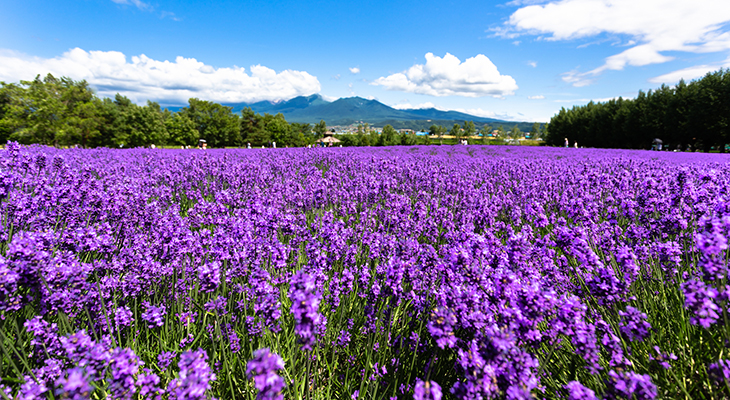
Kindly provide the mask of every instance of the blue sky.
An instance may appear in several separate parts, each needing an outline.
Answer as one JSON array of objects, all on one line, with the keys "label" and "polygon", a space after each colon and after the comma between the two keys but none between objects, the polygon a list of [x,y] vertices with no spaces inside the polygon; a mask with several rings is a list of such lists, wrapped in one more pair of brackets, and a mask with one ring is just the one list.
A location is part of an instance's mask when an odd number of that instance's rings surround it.
[{"label": "blue sky", "polygon": [[0,1],[0,80],[13,83],[49,73],[88,81],[102,97],[122,93],[140,104],[152,99],[164,105],[184,105],[191,96],[223,103],[285,100],[300,95],[320,94],[328,99],[356,96],[374,99],[398,108],[432,107],[515,121],[548,121],[560,108],[618,97],[634,97],[640,91],[699,78],[709,71],[730,67],[730,0],[621,0],[409,1],[227,1],[221,2],[145,0]]}]

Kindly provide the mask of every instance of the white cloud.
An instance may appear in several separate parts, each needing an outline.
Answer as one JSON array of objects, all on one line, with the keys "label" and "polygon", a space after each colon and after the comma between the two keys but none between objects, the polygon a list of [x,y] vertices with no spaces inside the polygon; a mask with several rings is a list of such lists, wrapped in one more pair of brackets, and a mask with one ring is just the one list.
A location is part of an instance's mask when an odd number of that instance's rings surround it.
[{"label": "white cloud", "polygon": [[528,96],[528,99],[534,100],[545,99],[545,96],[541,95],[535,95],[533,96]]},{"label": "white cloud", "polygon": [[510,39],[521,34],[546,35],[545,40],[564,40],[591,37],[603,34],[628,36],[627,46],[634,46],[607,58],[602,66],[580,75],[574,74],[569,77],[577,85],[586,84],[591,76],[595,76],[606,70],[620,70],[628,66],[642,66],[667,62],[674,58],[666,52],[681,52],[704,53],[730,50],[730,32],[727,25],[730,20],[730,2],[714,0],[561,0],[542,5],[532,5],[520,8],[511,15],[504,28],[495,30],[496,34]]},{"label": "white cloud", "polygon": [[509,2],[505,5],[510,6],[519,6],[530,5],[546,3],[546,2],[550,0],[514,0]]},{"label": "white cloud", "polygon": [[425,109],[434,108],[446,111],[446,109],[443,109],[438,107],[432,103],[430,102],[421,103],[417,105],[411,105],[410,103],[406,102],[407,103],[403,103],[397,104],[392,106],[393,108],[401,110],[408,109]]},{"label": "white cloud", "polygon": [[144,55],[133,56],[130,63],[124,53],[113,51],[86,51],[76,47],[58,57],[48,59],[28,56],[8,50],[0,50],[0,80],[11,82],[22,80],[31,80],[38,74],[45,75],[49,73],[58,76],[65,76],[77,80],[86,80],[102,96],[113,96],[118,92],[141,104],[149,99],[165,104],[183,104],[192,97],[218,102],[253,102],[265,100],[273,101],[292,98],[301,95],[310,95],[320,91],[320,84],[317,78],[304,71],[285,70],[278,72],[261,65],[252,65],[249,72],[237,66],[216,68],[191,58],[177,57],[174,62],[154,60]]},{"label": "white cloud", "polygon": [[498,114],[492,111],[488,110],[484,110],[479,108],[466,109],[458,108],[453,110],[454,111],[460,112],[471,115],[479,117],[492,118],[509,119],[513,119],[513,117],[506,114],[502,114],[498,115]]},{"label": "white cloud", "polygon": [[480,97],[485,96],[502,97],[506,95],[512,95],[518,87],[514,79],[510,76],[500,74],[496,66],[485,56],[481,54],[466,60],[462,63],[458,58],[448,53],[442,58],[427,52],[425,56],[427,64],[417,64],[406,71],[377,79],[370,84],[383,86],[387,89],[436,96],[449,96]]},{"label": "white cloud", "polygon": [[528,61],[527,65],[532,67],[535,68],[537,67],[537,62],[533,61]]},{"label": "white cloud", "polygon": [[576,99],[572,99],[554,100],[555,103],[587,103],[592,101],[595,103],[603,103],[607,102],[611,100],[616,100],[620,97],[609,97],[605,98],[598,98],[592,99],[586,98]]},{"label": "white cloud", "polygon": [[349,68],[349,70],[352,74],[356,74],[360,73],[360,71],[359,67],[351,67],[353,68]]},{"label": "white cloud", "polygon": [[162,11],[160,15],[160,18],[165,19],[163,18],[168,18],[178,22],[182,20],[176,16],[175,13],[166,11]]},{"label": "white cloud", "polygon": [[152,9],[151,8],[151,6],[147,3],[145,3],[139,0],[112,0],[113,2],[117,4],[128,5],[133,5],[142,10]]},{"label": "white cloud", "polygon": [[562,78],[561,78],[564,82],[569,83],[576,87],[581,87],[586,86],[593,83],[594,79],[593,75],[589,73],[580,73],[574,70],[575,71],[570,71],[562,74]]},{"label": "white cloud", "polygon": [[721,68],[730,68],[730,58],[721,63],[715,64],[693,66],[691,67],[678,70],[649,79],[649,82],[656,83],[674,84],[678,83],[680,79],[684,79],[686,81],[690,81],[705,76],[707,73],[716,71]]}]

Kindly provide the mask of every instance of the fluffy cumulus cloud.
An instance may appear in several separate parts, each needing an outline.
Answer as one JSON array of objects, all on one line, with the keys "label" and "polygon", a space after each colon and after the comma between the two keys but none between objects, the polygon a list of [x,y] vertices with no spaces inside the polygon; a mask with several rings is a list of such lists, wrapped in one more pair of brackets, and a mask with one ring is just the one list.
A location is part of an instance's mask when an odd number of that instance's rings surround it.
[{"label": "fluffy cumulus cloud", "polygon": [[358,67],[351,67],[353,68],[349,68],[349,70],[352,74],[356,74],[360,73],[360,68]]},{"label": "fluffy cumulus cloud", "polygon": [[278,72],[261,65],[250,66],[250,73],[241,67],[216,68],[191,58],[177,57],[174,62],[154,60],[144,55],[134,56],[129,61],[123,53],[114,51],[86,51],[75,47],[61,56],[49,59],[29,56],[10,51],[0,51],[0,80],[10,82],[33,79],[37,74],[44,75],[50,73],[56,76],[66,76],[76,80],[85,80],[96,89],[99,95],[112,97],[118,92],[141,104],[149,99],[165,104],[184,104],[192,97],[223,103],[250,102],[288,99],[301,95],[310,95],[320,91],[320,84],[317,78],[304,71],[285,70]]},{"label": "fluffy cumulus cloud", "polygon": [[487,96],[500,97],[513,94],[518,87],[514,79],[507,75],[501,75],[497,68],[488,57],[480,54],[466,60],[462,63],[458,58],[448,53],[442,58],[427,52],[425,64],[418,64],[403,72],[376,79],[372,84],[382,86],[387,89],[436,96],[449,96],[482,97]]},{"label": "fluffy cumulus cloud", "polygon": [[605,59],[604,64],[590,71],[580,74],[570,73],[563,77],[564,81],[578,85],[590,84],[590,77],[595,76],[606,70],[620,70],[628,66],[642,66],[667,62],[673,59],[673,52],[710,53],[730,50],[730,32],[727,27],[730,20],[730,2],[714,0],[561,0],[539,5],[531,5],[520,8],[511,15],[504,28],[498,31],[500,35],[510,38],[524,34],[538,35],[547,40],[565,40],[591,37],[602,34],[614,35],[627,38],[627,49]]}]

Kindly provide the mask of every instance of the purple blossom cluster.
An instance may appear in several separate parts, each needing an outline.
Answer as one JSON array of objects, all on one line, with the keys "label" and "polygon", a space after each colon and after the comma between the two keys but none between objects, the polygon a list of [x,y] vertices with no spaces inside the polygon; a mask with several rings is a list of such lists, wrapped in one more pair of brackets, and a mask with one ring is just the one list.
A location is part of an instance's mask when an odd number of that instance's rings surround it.
[{"label": "purple blossom cluster", "polygon": [[[301,387],[324,396],[365,398],[370,393],[390,393],[399,398],[513,399],[539,397],[652,399],[679,393],[665,371],[686,373],[675,354],[702,354],[689,378],[726,383],[729,369],[721,348],[691,352],[681,351],[668,314],[685,319],[698,343],[721,343],[727,332],[722,322],[728,311],[728,239],[730,232],[730,165],[724,155],[671,154],[631,151],[462,146],[392,148],[175,151],[171,150],[56,149],[39,146],[22,147],[11,143],[0,154],[0,329],[27,359],[27,365],[2,363],[2,384],[7,397],[239,398],[296,398]],[[657,304],[665,298],[678,298],[678,304]]]},{"label": "purple blossom cluster", "polygon": [[319,311],[321,297],[318,293],[316,283],[313,276],[299,270],[291,279],[290,290],[290,298],[292,302],[291,311],[295,321],[295,332],[299,342],[304,350],[312,350],[317,340],[316,329],[323,324],[323,318]]},{"label": "purple blossom cluster", "polygon": [[258,390],[257,399],[263,400],[268,399],[283,400],[284,397],[282,392],[285,386],[285,380],[277,373],[284,368],[284,360],[278,355],[272,352],[267,348],[254,351],[253,358],[248,363],[246,369],[248,377],[254,380],[256,389]]}]

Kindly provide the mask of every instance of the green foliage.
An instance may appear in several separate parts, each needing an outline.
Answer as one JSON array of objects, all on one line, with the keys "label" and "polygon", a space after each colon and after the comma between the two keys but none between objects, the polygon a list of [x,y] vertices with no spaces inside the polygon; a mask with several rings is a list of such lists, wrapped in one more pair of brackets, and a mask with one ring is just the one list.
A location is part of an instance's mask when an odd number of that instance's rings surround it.
[{"label": "green foliage", "polygon": [[397,141],[397,137],[398,133],[391,125],[387,125],[383,128],[378,145],[383,146],[387,146],[399,144]]},{"label": "green foliage", "polygon": [[533,139],[537,139],[541,137],[542,132],[540,123],[535,122],[531,128],[529,132],[529,136]]},{"label": "green foliage", "polygon": [[640,91],[635,99],[613,99],[603,103],[590,102],[583,106],[576,106],[569,110],[563,108],[551,119],[549,133],[542,133],[549,145],[562,146],[565,137],[572,143],[576,141],[587,147],[643,149],[650,149],[655,138],[662,139],[664,149],[700,149],[708,152],[713,146],[724,152],[726,143],[730,143],[730,70],[720,69],[688,84],[682,80],[674,88],[664,85],[653,91]]},{"label": "green foliage", "polygon": [[216,103],[195,98],[190,98],[188,107],[184,108],[179,112],[190,119],[194,124],[200,138],[206,140],[209,147],[215,147],[238,146],[242,145],[241,132],[241,127],[237,115],[232,113],[232,107],[227,107]]},{"label": "green foliage", "polygon": [[469,137],[473,136],[476,132],[476,128],[474,122],[472,121],[466,121],[463,126],[463,130],[464,136]]},{"label": "green foliage", "polygon": [[316,124],[315,125],[313,129],[316,134],[320,136],[324,135],[327,130],[327,126],[325,121],[324,120],[320,120],[320,122]]},{"label": "green foliage", "polygon": [[289,125],[282,114],[280,113],[273,117],[270,117],[268,114],[265,116],[267,120],[265,127],[271,140],[281,145],[287,142],[291,141],[291,129]]},{"label": "green foliage", "polygon": [[196,146],[200,137],[193,121],[185,115],[180,113],[175,113],[169,118],[165,120],[165,124],[169,137],[169,143],[174,145],[191,146]]},{"label": "green foliage", "polygon": [[59,79],[50,74],[42,79],[38,76],[32,81],[21,81],[19,85],[2,83],[0,106],[2,119],[0,126],[0,135],[7,139],[16,140],[22,143],[35,143],[51,145],[70,144],[79,139],[85,141],[96,134],[99,123],[95,110],[94,97],[86,81],[76,82],[66,77]]},{"label": "green foliage", "polygon": [[460,125],[455,123],[449,132],[449,135],[453,136],[457,138],[457,140],[461,138],[462,134],[462,133]]},{"label": "green foliage", "polygon": [[145,147],[152,144],[165,143],[167,140],[167,132],[165,122],[162,115],[154,105],[155,104],[149,104],[143,107],[134,104],[130,104],[124,108],[119,117],[120,121],[119,129],[116,130],[114,138],[115,143],[124,147]]}]

